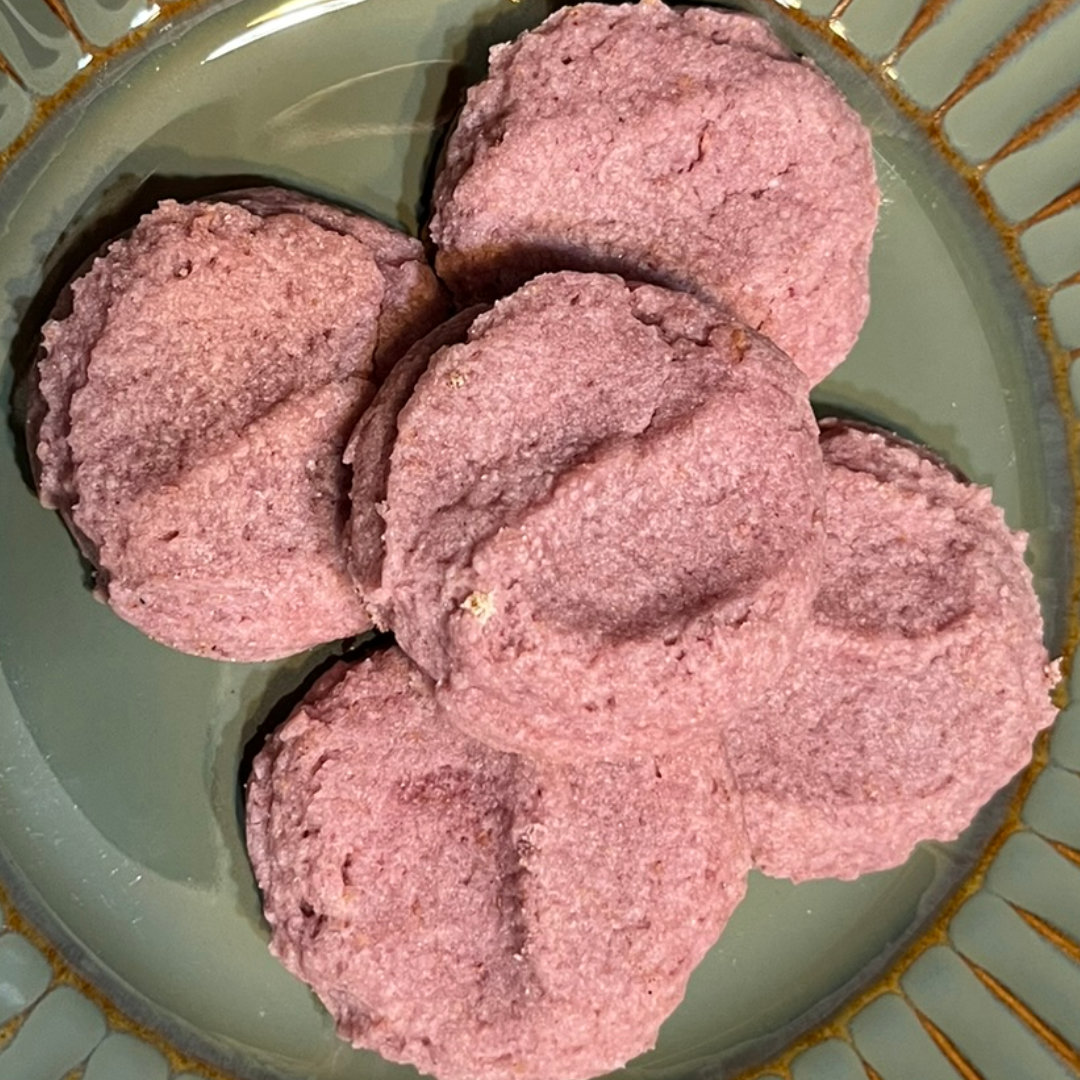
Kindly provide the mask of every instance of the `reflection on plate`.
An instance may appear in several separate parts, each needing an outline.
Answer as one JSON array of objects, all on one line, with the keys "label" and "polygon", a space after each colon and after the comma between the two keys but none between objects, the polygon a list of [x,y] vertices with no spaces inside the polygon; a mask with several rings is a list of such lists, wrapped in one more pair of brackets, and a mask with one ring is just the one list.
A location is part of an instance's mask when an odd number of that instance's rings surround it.
[{"label": "reflection on plate", "polygon": [[[0,1077],[108,1080],[225,1076],[355,1080],[409,1073],[340,1044],[308,992],[271,960],[241,842],[236,783],[247,743],[270,709],[333,650],[274,665],[227,666],[180,656],[149,643],[90,598],[77,555],[57,518],[39,509],[28,486],[15,381],[32,359],[35,333],[65,277],[104,240],[165,194],[187,197],[266,178],[358,206],[416,231],[440,135],[491,44],[541,20],[548,0],[244,0],[240,3],[124,0],[0,0],[0,341],[10,421],[0,462],[0,869],[5,897],[0,935]],[[854,355],[815,393],[820,408],[847,410],[923,441],[994,492],[1014,526],[1026,528],[1052,649],[1062,650],[1075,633],[1072,480],[1077,468],[1070,364],[1080,353],[1080,127],[1080,5],[1074,0],[744,0],[836,79],[873,128],[885,200],[872,269],[873,312]],[[999,1080],[1080,1075],[1080,716],[1067,709],[1021,782],[996,800],[957,844],[920,850],[905,867],[847,884],[789,885],[755,876],[748,898],[694,979],[686,1002],[664,1028],[659,1047],[629,1067],[643,1078],[755,1075],[905,1080],[979,1076]]]}]

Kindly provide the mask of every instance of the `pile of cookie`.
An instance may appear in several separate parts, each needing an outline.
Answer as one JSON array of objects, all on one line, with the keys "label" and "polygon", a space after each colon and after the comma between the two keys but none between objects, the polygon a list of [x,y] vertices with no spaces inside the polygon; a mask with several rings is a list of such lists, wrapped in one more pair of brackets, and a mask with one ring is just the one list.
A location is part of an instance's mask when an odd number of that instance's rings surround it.
[{"label": "pile of cookie", "polygon": [[963,482],[931,454],[884,433],[813,419],[808,390],[847,356],[869,308],[868,264],[878,200],[869,135],[834,86],[750,16],[646,3],[566,7],[515,42],[493,49],[488,78],[471,90],[440,167],[430,225],[434,271],[420,244],[371,219],[277,188],[232,192],[208,202],[160,204],[73,283],[46,328],[29,427],[42,502],[59,510],[96,570],[98,592],[119,615],[167,646],[222,660],[268,660],[378,627],[396,640],[326,674],[256,757],[247,793],[247,837],[276,955],[320,995],[344,1038],[448,1080],[570,1080],[615,1068],[647,1048],[743,894],[750,867],[789,878],[850,877],[900,863],[922,838],[951,839],[1027,759],[1034,734],[1052,720],[1050,666],[1023,546],[983,490]]}]

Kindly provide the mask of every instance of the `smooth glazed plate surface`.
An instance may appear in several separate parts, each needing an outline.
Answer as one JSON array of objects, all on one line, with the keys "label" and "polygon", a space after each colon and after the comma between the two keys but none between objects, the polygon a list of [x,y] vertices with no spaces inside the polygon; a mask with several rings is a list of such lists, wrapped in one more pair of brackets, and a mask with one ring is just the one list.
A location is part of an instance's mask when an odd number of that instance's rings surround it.
[{"label": "smooth glazed plate surface", "polygon": [[[180,656],[148,641],[92,599],[81,562],[58,517],[38,507],[28,480],[17,382],[33,359],[36,333],[64,281],[88,255],[162,197],[188,198],[257,181],[293,185],[417,232],[440,138],[469,82],[482,75],[487,47],[539,22],[552,8],[545,0],[247,0],[152,9],[133,0],[86,0],[68,5],[74,36],[37,0],[0,0],[0,182],[0,351],[8,416],[0,476],[0,840],[8,927],[0,943],[0,1046],[0,1077],[62,1076],[89,1058],[85,1077],[209,1075],[200,1059],[232,1075],[352,1080],[410,1073],[340,1043],[310,993],[272,960],[241,838],[238,780],[255,733],[334,647],[275,665],[224,665]],[[1080,84],[1080,21],[1076,4],[927,3],[918,36],[917,2],[787,3],[746,3],[835,78],[872,128],[884,200],[872,265],[872,312],[855,352],[814,394],[821,412],[848,411],[922,441],[993,492],[1013,526],[1027,530],[1051,650],[1062,651],[1070,624],[1073,518],[1067,361],[1080,343],[1080,228],[1073,202],[1036,220],[1074,182],[1080,126],[1067,112],[997,161],[994,156]],[[686,1002],[664,1027],[658,1048],[630,1066],[643,1077],[726,1076],[786,1053],[794,1076],[913,1078],[949,1076],[966,1066],[994,1080],[1067,1076],[1079,1070],[1080,1011],[1059,1004],[1080,1001],[1080,723],[1064,714],[1035,783],[1002,793],[956,845],[924,847],[902,868],[849,883],[789,884],[754,875],[748,897],[693,980]],[[935,109],[1027,19],[1027,46],[934,118]],[[23,145],[14,143],[22,121],[70,79],[79,85]],[[141,19],[143,40],[105,55],[104,46]],[[830,1028],[819,1022],[858,993],[864,995]],[[942,902],[976,870],[968,886],[942,919]]]}]

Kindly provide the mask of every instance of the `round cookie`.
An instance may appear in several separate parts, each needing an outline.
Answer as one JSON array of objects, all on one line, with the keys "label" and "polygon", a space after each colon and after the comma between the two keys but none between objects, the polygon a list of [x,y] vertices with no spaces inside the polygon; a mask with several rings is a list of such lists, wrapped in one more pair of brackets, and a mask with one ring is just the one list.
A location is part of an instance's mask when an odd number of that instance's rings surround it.
[{"label": "round cookie", "polygon": [[467,732],[502,749],[558,759],[617,757],[670,745],[714,729],[720,713],[735,715],[759,694],[788,657],[805,624],[817,580],[820,545],[821,460],[803,375],[769,343],[693,297],[652,286],[631,286],[615,276],[566,273],[541,276],[475,319],[465,343],[436,352],[399,417],[386,492],[385,560],[375,608],[407,653],[439,683],[439,707]]},{"label": "round cookie", "polygon": [[672,9],[654,0],[619,6],[589,3],[561,8],[534,30],[492,50],[488,78],[470,90],[437,179],[430,233],[438,248],[435,267],[459,297],[491,299],[545,269],[603,270],[693,290],[716,301],[785,350],[815,383],[843,360],[855,341],[869,307],[868,263],[879,199],[868,131],[834,86],[811,63],[792,56],[760,22],[742,14],[703,8]]},{"label": "round cookie", "polygon": [[247,839],[277,957],[314,989],[334,1017],[340,1036],[445,1080],[551,1080],[605,1073],[651,1046],[661,1022],[681,1000],[690,972],[717,936],[744,890],[749,851],[719,753],[575,767],[544,767],[488,748],[436,720],[430,685],[398,650],[389,650],[353,666],[339,665],[320,680],[256,758],[247,793]]},{"label": "round cookie", "polygon": [[765,873],[797,880],[821,877],[849,878],[902,863],[921,839],[953,840],[968,825],[978,809],[1030,759],[1032,738],[1055,717],[1048,693],[1057,677],[1042,642],[1042,620],[1023,556],[1026,538],[1009,530],[988,489],[963,483],[946,467],[904,442],[843,424],[829,423],[821,430],[827,482],[825,563],[812,621],[795,658],[757,709],[725,731],[726,748],[744,803],[755,862]]},{"label": "round cookie", "polygon": [[417,241],[291,193],[267,190],[235,196],[258,212],[234,202],[163,203],[72,283],[63,312],[47,324],[28,430],[42,503],[60,510],[97,572],[97,589],[119,614],[152,637],[186,652],[223,659],[266,660],[367,629],[371,623],[351,584],[342,553],[349,473],[340,460],[347,437],[372,393],[373,362],[391,363],[402,346],[406,315],[420,334],[441,317],[446,303]]}]

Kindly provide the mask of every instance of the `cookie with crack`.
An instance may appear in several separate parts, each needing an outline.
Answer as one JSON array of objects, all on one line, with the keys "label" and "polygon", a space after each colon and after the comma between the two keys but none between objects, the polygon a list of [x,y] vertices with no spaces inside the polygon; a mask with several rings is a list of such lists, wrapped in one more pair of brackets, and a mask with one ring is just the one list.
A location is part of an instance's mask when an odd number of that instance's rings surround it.
[{"label": "cookie with crack", "polygon": [[435,189],[431,235],[438,248],[435,267],[461,299],[494,298],[545,269],[603,270],[690,289],[713,300],[781,346],[815,384],[845,358],[855,341],[869,308],[868,264],[879,199],[869,134],[835,86],[811,63],[794,56],[758,21],[746,15],[700,7],[673,9],[653,0],[633,5],[582,4],[561,8],[535,29],[491,51],[488,78],[473,88],[450,139]]},{"label": "cookie with crack", "polygon": [[781,352],[710,304],[655,286],[629,284],[615,276],[566,272],[539,277],[473,320],[466,342],[436,351],[399,416],[385,496],[385,556],[374,610],[405,651],[438,682],[439,707],[467,732],[502,749],[555,759],[612,758],[677,745],[747,706],[786,662],[808,618],[820,559],[822,465],[803,375]]},{"label": "cookie with crack", "polygon": [[436,719],[430,682],[393,648],[352,666],[341,664],[324,676],[256,758],[247,792],[247,843],[272,933],[271,948],[290,970],[309,983],[332,1014],[341,1037],[446,1080],[567,1080],[613,1070],[652,1045],[661,1022],[679,1003],[691,971],[716,938],[744,891],[749,849],[719,751],[685,757],[668,754],[622,763],[548,767],[492,750]]},{"label": "cookie with crack", "polygon": [[1041,612],[1024,559],[1025,537],[1009,530],[988,489],[963,482],[938,460],[894,437],[835,422],[822,426],[822,445],[826,468],[826,536],[824,568],[811,623],[792,662],[756,709],[724,731],[725,744],[742,795],[757,866],[769,874],[800,880],[821,877],[849,878],[902,863],[919,840],[953,840],[987,800],[1029,762],[1033,738],[1055,716],[1049,693],[1057,676],[1043,645]]},{"label": "cookie with crack", "polygon": [[275,188],[216,200],[162,203],[73,282],[62,307],[45,326],[28,428],[40,499],[60,511],[96,570],[98,593],[119,615],[162,643],[196,655],[246,661],[277,658],[371,626],[346,570],[343,548],[349,474],[340,457],[349,434],[373,392],[377,364],[389,366],[406,346],[407,333],[421,334],[444,315],[446,300],[416,241],[366,218]]}]

